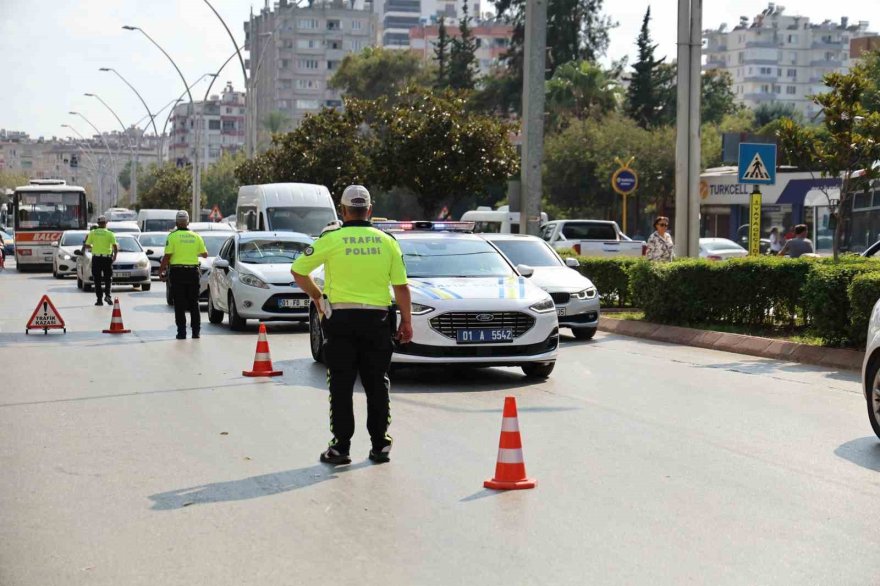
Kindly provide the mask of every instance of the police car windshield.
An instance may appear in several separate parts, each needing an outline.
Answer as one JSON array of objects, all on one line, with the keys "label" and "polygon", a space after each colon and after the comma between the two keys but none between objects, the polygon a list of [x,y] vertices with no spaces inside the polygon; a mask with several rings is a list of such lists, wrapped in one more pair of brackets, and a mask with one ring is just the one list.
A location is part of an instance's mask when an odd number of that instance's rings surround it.
[{"label": "police car windshield", "polygon": [[118,247],[119,252],[140,252],[143,250],[135,238],[131,237],[117,237],[117,241]]},{"label": "police car windshield", "polygon": [[534,267],[553,267],[562,265],[558,258],[552,251],[547,244],[542,241],[527,239],[510,240],[506,239],[493,240],[493,242],[510,260],[513,264],[517,265],[522,264]]},{"label": "police car windshield", "polygon": [[222,245],[230,238],[230,234],[215,235],[200,233],[205,243],[207,251],[209,257],[213,257],[217,256]]},{"label": "police car windshield", "polygon": [[251,264],[287,264],[299,257],[310,244],[304,242],[270,239],[257,239],[239,243],[239,260],[244,263]]},{"label": "police car windshield", "polygon": [[60,246],[81,246],[85,241],[87,233],[83,232],[84,233],[67,233],[63,234],[60,244]]},{"label": "police car windshield", "polygon": [[497,251],[484,241],[457,239],[446,237],[441,237],[434,239],[410,238],[401,238],[399,242],[406,264],[408,276],[415,278],[459,277],[463,278],[502,277],[515,275],[510,266]]},{"label": "police car windshield", "polygon": [[276,231],[292,231],[315,236],[320,235],[324,227],[329,223],[338,219],[333,209],[325,207],[279,207],[267,209],[268,223],[267,230]]}]

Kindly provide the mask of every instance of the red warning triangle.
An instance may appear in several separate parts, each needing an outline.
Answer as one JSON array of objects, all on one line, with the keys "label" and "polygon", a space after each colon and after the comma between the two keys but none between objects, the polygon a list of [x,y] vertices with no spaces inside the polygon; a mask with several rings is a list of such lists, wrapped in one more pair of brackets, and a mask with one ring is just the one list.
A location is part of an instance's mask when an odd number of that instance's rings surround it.
[{"label": "red warning triangle", "polygon": [[26,329],[40,329],[44,330],[53,329],[62,329],[66,327],[63,319],[47,295],[43,295],[27,324]]},{"label": "red warning triangle", "polygon": [[214,205],[209,215],[209,219],[216,221],[219,221],[223,219],[223,217],[218,205]]}]

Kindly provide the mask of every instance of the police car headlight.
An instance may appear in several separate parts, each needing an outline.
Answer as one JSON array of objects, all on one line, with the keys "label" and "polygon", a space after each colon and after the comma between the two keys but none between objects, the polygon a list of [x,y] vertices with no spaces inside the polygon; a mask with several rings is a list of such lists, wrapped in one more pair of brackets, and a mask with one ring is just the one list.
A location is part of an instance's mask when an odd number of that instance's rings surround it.
[{"label": "police car headlight", "polygon": [[247,274],[240,274],[239,279],[243,284],[250,286],[259,288],[268,289],[269,287],[265,282],[253,275]]},{"label": "police car headlight", "polygon": [[411,311],[412,315],[423,315],[434,311],[434,308],[432,307],[417,303],[411,303]]},{"label": "police car headlight", "polygon": [[597,294],[596,288],[592,287],[573,293],[572,297],[576,299],[582,300],[595,298]]},{"label": "police car headlight", "polygon": [[149,266],[149,260],[145,259],[142,259],[136,263],[136,267],[139,268],[145,268]]},{"label": "police car headlight", "polygon": [[67,261],[72,260],[73,257],[70,255],[65,253],[61,255],[61,259]]},{"label": "police car headlight", "polygon": [[549,297],[541,301],[530,306],[533,311],[540,313],[545,313],[550,312],[555,310],[555,305],[552,299]]}]

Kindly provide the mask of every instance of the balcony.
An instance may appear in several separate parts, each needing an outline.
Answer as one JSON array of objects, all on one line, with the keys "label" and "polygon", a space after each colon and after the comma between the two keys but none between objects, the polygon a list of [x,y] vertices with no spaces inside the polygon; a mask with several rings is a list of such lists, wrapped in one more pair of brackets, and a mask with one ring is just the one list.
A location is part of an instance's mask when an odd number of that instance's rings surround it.
[{"label": "balcony", "polygon": [[760,102],[772,102],[777,98],[777,94],[760,92],[755,93],[749,93],[742,95],[745,100]]},{"label": "balcony", "polygon": [[747,48],[776,48],[782,45],[778,41],[772,40],[765,41],[746,41],[745,46]]}]

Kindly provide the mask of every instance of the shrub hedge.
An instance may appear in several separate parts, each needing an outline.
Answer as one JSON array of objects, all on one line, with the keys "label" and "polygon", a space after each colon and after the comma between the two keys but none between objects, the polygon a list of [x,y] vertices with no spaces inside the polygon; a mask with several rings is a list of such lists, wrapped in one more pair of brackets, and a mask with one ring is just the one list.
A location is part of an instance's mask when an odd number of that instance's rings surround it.
[{"label": "shrub hedge", "polygon": [[579,272],[591,280],[598,290],[603,305],[621,307],[629,305],[629,279],[629,269],[637,264],[648,264],[640,258],[616,258],[578,257],[580,264],[578,268]]},{"label": "shrub hedge", "polygon": [[867,330],[874,305],[880,297],[880,272],[868,272],[857,275],[848,286],[848,297],[850,309],[850,317],[849,321],[851,325],[849,342],[856,347],[865,347]]}]

